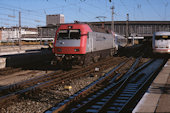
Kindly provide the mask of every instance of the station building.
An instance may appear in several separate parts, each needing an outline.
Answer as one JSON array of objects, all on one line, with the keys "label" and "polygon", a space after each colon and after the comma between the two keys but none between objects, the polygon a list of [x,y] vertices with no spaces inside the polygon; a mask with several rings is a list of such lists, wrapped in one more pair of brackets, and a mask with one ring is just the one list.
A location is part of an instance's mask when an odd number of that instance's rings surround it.
[{"label": "station building", "polygon": [[[12,27],[8,28],[4,27],[1,27],[0,30],[0,42],[9,42],[13,41],[18,40],[20,36],[19,35],[19,27]],[[21,30],[21,38],[25,38],[28,37],[29,34],[29,37],[33,37],[34,38],[38,36],[38,33],[37,28],[32,28],[22,27]]]}]

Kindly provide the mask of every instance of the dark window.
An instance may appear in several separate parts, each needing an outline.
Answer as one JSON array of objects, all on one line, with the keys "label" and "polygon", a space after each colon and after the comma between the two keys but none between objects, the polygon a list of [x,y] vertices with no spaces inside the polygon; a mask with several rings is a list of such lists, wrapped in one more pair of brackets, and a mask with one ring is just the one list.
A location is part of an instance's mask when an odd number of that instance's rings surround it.
[{"label": "dark window", "polygon": [[69,30],[70,32],[70,39],[80,39],[80,30]]},{"label": "dark window", "polygon": [[155,39],[159,40],[160,39],[165,40],[170,39],[170,36],[164,35],[166,36],[156,36]]},{"label": "dark window", "polygon": [[69,35],[68,30],[60,30],[58,34],[58,38],[56,39],[68,39]]},{"label": "dark window", "polygon": [[60,39],[80,39],[80,30],[75,29],[73,30],[60,30],[58,34],[58,39],[57,37],[58,41]]}]

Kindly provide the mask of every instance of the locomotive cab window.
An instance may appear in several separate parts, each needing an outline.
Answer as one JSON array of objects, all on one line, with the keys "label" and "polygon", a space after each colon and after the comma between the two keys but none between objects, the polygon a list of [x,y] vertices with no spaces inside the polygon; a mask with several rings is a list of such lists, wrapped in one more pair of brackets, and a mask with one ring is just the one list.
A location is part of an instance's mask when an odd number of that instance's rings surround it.
[{"label": "locomotive cab window", "polygon": [[68,39],[69,35],[68,30],[60,30],[58,33],[58,39]]},{"label": "locomotive cab window", "polygon": [[80,39],[80,30],[70,30],[70,39]]},{"label": "locomotive cab window", "polygon": [[58,33],[58,39],[57,37],[58,40],[65,39],[80,39],[80,30],[75,29],[73,30],[60,30]]}]

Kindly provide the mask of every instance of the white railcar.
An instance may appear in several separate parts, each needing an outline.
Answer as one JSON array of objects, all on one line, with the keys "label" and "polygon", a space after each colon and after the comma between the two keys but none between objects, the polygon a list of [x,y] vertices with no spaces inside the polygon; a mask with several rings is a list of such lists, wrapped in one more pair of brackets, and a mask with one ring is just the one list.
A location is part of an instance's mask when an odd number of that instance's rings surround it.
[{"label": "white railcar", "polygon": [[162,31],[160,32],[156,32],[153,34],[152,43],[152,48],[154,53],[166,53],[170,54],[170,32]]}]

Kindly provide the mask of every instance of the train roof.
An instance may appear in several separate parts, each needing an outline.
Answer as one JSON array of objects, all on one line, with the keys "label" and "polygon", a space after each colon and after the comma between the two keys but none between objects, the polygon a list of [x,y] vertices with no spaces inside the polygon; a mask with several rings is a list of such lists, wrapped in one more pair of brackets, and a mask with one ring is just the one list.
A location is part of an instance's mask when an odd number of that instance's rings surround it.
[{"label": "train roof", "polygon": [[155,35],[170,35],[170,32],[166,31],[158,31],[160,32],[155,32]]}]

